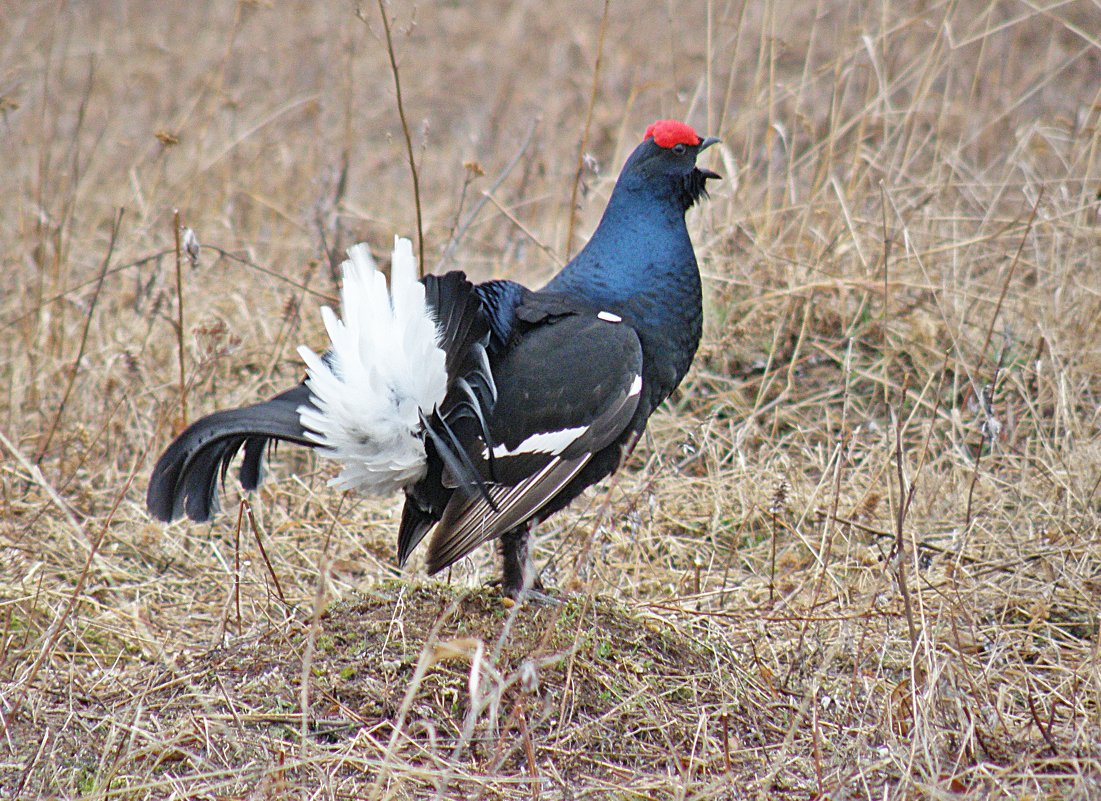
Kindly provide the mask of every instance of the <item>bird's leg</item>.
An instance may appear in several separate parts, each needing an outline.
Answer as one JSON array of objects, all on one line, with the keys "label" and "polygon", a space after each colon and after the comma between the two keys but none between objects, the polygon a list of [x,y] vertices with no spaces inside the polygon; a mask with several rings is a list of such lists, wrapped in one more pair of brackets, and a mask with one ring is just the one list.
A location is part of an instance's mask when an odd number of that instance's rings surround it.
[{"label": "bird's leg", "polygon": [[539,576],[535,573],[529,550],[530,531],[533,524],[530,522],[504,533],[499,540],[503,565],[500,584],[502,593],[506,598],[527,603],[552,606],[560,605],[561,601],[543,592],[543,586]]},{"label": "bird's leg", "polygon": [[526,523],[507,532],[500,537],[500,548],[502,559],[502,570],[501,591],[507,598],[519,599],[524,590],[532,586],[533,568],[530,558],[529,547],[530,525]]},{"label": "bird's leg", "polygon": [[502,558],[502,576],[500,583],[502,594],[506,597],[518,601],[532,602],[538,604],[555,605],[561,602],[543,592],[543,586],[539,576],[535,573],[529,550],[530,533],[533,523],[529,522],[505,533],[500,539],[500,547]]}]

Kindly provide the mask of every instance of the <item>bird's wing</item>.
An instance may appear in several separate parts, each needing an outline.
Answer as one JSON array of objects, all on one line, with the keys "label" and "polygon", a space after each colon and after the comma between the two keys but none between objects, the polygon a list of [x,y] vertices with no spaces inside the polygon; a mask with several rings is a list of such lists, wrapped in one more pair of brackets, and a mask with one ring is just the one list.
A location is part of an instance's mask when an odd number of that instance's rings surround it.
[{"label": "bird's wing", "polygon": [[642,349],[636,332],[614,314],[569,306],[559,298],[545,300],[535,297],[516,311],[525,328],[493,369],[498,395],[489,422],[493,443],[480,443],[481,453],[472,454],[487,484],[487,493],[455,492],[434,530],[427,559],[428,572],[435,573],[462,558],[480,545],[533,518],[582,470],[594,454],[613,443],[627,428],[637,409],[642,385]]}]

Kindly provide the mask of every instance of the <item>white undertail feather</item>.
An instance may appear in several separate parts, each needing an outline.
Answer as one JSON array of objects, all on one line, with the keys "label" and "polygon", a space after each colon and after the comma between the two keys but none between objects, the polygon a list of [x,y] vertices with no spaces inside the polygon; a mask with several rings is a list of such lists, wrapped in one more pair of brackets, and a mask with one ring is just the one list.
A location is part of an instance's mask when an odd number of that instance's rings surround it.
[{"label": "white undertail feather", "polygon": [[300,420],[323,455],[341,462],[344,470],[329,484],[374,494],[391,493],[420,479],[425,474],[426,460],[420,413],[428,417],[445,396],[447,383],[444,351],[438,346],[439,330],[425,299],[425,287],[417,278],[417,267],[410,240],[396,237],[392,258],[390,290],[364,243],[352,245],[343,264],[342,320],[327,306],[320,309],[332,348],[324,359],[304,345],[298,349],[307,367],[307,382],[315,409],[305,405],[299,408]]}]

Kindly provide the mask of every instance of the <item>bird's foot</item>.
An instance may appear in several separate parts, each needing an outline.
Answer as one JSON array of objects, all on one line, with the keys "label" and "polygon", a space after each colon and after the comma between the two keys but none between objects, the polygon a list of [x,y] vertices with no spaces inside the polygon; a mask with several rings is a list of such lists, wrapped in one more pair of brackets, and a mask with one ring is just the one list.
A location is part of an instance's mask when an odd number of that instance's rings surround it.
[{"label": "bird's foot", "polygon": [[502,600],[505,605],[510,607],[519,604],[527,604],[540,607],[555,607],[563,605],[563,601],[539,589],[532,587],[514,592],[509,592],[505,594]]},{"label": "bird's foot", "polygon": [[540,578],[536,577],[530,586],[526,587],[522,585],[516,586],[509,585],[501,578],[491,579],[485,586],[499,589],[504,603],[509,606],[519,603],[530,603],[537,606],[558,606],[562,604],[561,600],[548,593]]}]

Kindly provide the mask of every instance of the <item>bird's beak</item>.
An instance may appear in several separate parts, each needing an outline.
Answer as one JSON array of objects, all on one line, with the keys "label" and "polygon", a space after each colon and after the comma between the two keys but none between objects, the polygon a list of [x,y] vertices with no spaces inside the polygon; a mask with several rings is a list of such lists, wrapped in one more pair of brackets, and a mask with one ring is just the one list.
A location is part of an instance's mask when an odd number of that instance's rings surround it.
[{"label": "bird's beak", "polygon": [[[717,137],[711,136],[703,139],[700,144],[697,153],[701,153],[708,148],[722,141]],[[708,169],[697,167],[700,173],[706,178],[721,179],[722,176]]]}]

